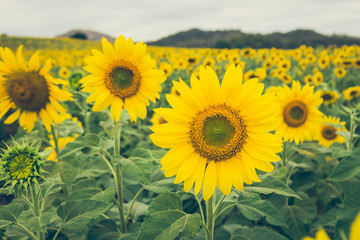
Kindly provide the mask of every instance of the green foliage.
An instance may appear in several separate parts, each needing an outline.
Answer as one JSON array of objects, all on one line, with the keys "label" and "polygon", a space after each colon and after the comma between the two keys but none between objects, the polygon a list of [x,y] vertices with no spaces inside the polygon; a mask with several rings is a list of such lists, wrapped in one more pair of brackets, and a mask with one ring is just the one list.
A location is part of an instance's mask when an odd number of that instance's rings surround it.
[{"label": "green foliage", "polygon": [[172,193],[165,193],[154,199],[150,205],[147,213],[141,228],[138,239],[144,239],[148,240],[155,239],[159,240],[162,239],[166,240],[169,239],[175,239],[180,233],[184,236],[193,236],[197,232],[200,225],[200,215],[195,213],[196,214],[187,214],[182,210],[181,203],[181,199],[179,195]]}]

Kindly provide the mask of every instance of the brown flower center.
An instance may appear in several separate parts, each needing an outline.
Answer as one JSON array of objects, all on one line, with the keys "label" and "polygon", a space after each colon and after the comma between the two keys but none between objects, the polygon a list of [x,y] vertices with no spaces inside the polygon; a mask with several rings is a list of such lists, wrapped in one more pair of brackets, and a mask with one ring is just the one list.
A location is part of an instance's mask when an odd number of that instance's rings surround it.
[{"label": "brown flower center", "polygon": [[235,110],[225,104],[221,104],[217,105],[212,105],[199,112],[193,120],[190,135],[191,142],[196,152],[197,152],[203,157],[207,159],[217,161],[229,159],[242,149],[242,147],[247,137],[247,133],[246,126],[238,111]]},{"label": "brown flower center", "polygon": [[293,101],[286,105],[283,111],[283,118],[285,123],[289,126],[295,128],[300,126],[304,124],[306,121],[308,113],[307,106],[303,102],[299,101]]},{"label": "brown flower center", "polygon": [[27,111],[34,111],[38,112],[45,107],[49,100],[49,88],[46,79],[41,75],[35,72],[16,72],[9,76],[6,82],[6,90],[9,96],[16,106],[21,109]]},{"label": "brown flower center", "polygon": [[336,130],[334,127],[330,126],[324,126],[322,130],[322,135],[324,138],[328,140],[332,140],[336,138],[337,137]]},{"label": "brown flower center", "polygon": [[126,61],[121,61],[113,63],[113,64],[105,79],[105,86],[109,89],[111,93],[122,99],[135,95],[138,91],[140,86],[141,80],[141,75],[137,68],[132,64]]}]

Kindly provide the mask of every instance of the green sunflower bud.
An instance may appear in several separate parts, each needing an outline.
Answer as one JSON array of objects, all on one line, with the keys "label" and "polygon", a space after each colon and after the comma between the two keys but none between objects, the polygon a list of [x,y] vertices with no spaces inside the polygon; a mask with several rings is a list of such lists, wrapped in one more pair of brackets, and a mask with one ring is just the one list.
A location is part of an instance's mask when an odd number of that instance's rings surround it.
[{"label": "green sunflower bud", "polygon": [[45,178],[41,175],[46,171],[43,169],[44,165],[44,160],[42,160],[38,152],[40,145],[39,143],[37,146],[29,145],[25,142],[21,145],[14,141],[13,145],[6,145],[8,149],[1,149],[3,153],[0,153],[0,180],[5,182],[4,187],[11,185],[9,193],[11,193],[14,189],[16,195],[23,190],[27,190],[28,186],[34,183],[38,183],[38,180]]}]

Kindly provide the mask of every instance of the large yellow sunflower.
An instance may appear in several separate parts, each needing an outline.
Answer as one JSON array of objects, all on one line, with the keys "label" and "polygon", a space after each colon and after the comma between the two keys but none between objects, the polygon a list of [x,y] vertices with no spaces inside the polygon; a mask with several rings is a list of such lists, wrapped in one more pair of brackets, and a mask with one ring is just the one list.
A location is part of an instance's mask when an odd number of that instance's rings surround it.
[{"label": "large yellow sunflower", "polygon": [[161,90],[161,83],[166,79],[163,72],[157,69],[154,69],[156,65],[154,60],[146,52],[146,45],[141,42],[134,44],[130,37],[127,41],[124,36],[120,36],[115,40],[114,47],[103,37],[102,44],[103,52],[93,49],[92,51],[93,55],[84,59],[87,65],[83,68],[91,74],[85,77],[81,81],[83,87],[82,91],[93,93],[87,98],[87,102],[95,102],[92,109],[94,111],[100,111],[104,110],[111,104],[110,112],[112,117],[117,122],[120,118],[123,107],[128,111],[131,121],[137,122],[137,116],[143,119],[147,116],[147,110],[146,106],[150,105],[149,100],[153,102],[160,98],[159,93]]},{"label": "large yellow sunflower", "polygon": [[[318,135],[316,138],[321,146],[328,147],[330,147],[334,142],[343,143],[345,142],[345,138],[337,133],[337,131],[340,131],[345,130],[345,122],[340,122],[340,118],[333,117],[324,115],[323,120],[323,122],[320,127],[318,131]],[[343,126],[341,127],[335,127],[328,124],[328,123],[333,124],[339,124]]]},{"label": "large yellow sunflower", "polygon": [[167,99],[172,108],[160,108],[153,110],[164,118],[168,122],[151,128],[155,132],[149,136],[157,146],[170,149],[161,161],[165,176],[170,177],[176,175],[175,184],[184,181],[184,189],[187,193],[195,183],[195,195],[199,192],[203,184],[203,197],[205,201],[212,196],[216,186],[226,195],[230,193],[232,186],[239,190],[243,190],[243,182],[250,184],[254,181],[260,181],[254,168],[267,172],[274,170],[271,162],[280,160],[276,153],[282,151],[282,143],[281,138],[269,133],[277,127],[279,121],[278,114],[279,108],[274,93],[261,95],[264,85],[253,79],[243,83],[243,74],[241,68],[232,64],[226,71],[221,86],[214,71],[209,67],[200,67],[200,77],[191,76],[191,89],[181,80],[173,83],[181,96],[167,94]]},{"label": "large yellow sunflower", "polygon": [[28,132],[32,130],[36,121],[41,120],[48,131],[51,131],[51,125],[62,122],[65,118],[66,109],[59,104],[58,101],[72,100],[72,94],[59,88],[54,84],[61,84],[68,85],[68,81],[54,78],[48,73],[51,67],[51,62],[49,59],[43,67],[40,66],[38,52],[32,55],[28,63],[24,59],[22,53],[22,45],[17,50],[16,55],[8,48],[0,48],[0,53],[2,60],[0,63],[0,119],[11,109],[15,111],[5,120],[4,124],[10,124],[19,118],[19,124]]},{"label": "large yellow sunflower", "polygon": [[313,86],[305,85],[302,89],[299,81],[293,81],[291,90],[286,84],[283,89],[276,94],[280,103],[281,112],[280,113],[281,119],[280,124],[276,131],[276,134],[284,138],[284,141],[293,141],[297,144],[306,140],[312,140],[318,128],[322,121],[322,113],[316,108],[323,102],[319,92],[313,93]]}]

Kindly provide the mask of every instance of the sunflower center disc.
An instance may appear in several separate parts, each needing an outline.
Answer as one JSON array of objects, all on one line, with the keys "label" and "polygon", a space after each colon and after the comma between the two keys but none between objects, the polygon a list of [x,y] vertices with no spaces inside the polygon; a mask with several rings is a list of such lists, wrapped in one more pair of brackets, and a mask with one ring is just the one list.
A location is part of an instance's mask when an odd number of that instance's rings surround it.
[{"label": "sunflower center disc", "polygon": [[123,61],[114,63],[114,67],[111,67],[108,76],[105,80],[105,84],[112,94],[113,94],[120,98],[124,99],[128,97],[132,96],[136,94],[139,88],[141,80],[141,76],[139,72],[135,66],[130,63],[125,61]]},{"label": "sunflower center disc", "polygon": [[242,149],[242,147],[247,137],[247,133],[245,124],[238,112],[225,104],[220,104],[218,105],[212,105],[199,112],[193,120],[190,135],[191,142],[196,152],[197,152],[203,157],[207,159],[217,161],[229,159]]},{"label": "sunflower center disc", "polygon": [[307,116],[308,114],[306,105],[303,102],[299,101],[294,101],[285,106],[285,107],[283,111],[283,118],[286,124],[291,127],[298,127],[302,125],[306,122]]},{"label": "sunflower center disc", "polygon": [[220,148],[223,147],[230,142],[235,133],[235,129],[233,125],[231,124],[227,118],[221,115],[217,115],[215,116],[209,117],[205,120],[203,128],[204,141],[209,145],[211,146]]},{"label": "sunflower center disc", "polygon": [[8,167],[9,172],[13,179],[21,180],[22,179],[27,179],[33,172],[33,165],[34,161],[25,154],[21,154],[14,156]]},{"label": "sunflower center disc", "polygon": [[322,97],[324,101],[328,101],[332,100],[333,96],[330,94],[326,94],[322,95]]},{"label": "sunflower center disc", "polygon": [[37,73],[33,72],[16,72],[9,77],[6,83],[6,90],[11,99],[15,104],[19,108],[26,111],[35,111],[37,112],[44,108],[49,101],[49,90],[46,79],[42,76]]},{"label": "sunflower center disc", "polygon": [[336,130],[334,127],[330,126],[327,126],[323,127],[322,131],[322,135],[325,139],[330,140],[332,140],[336,138],[337,137]]},{"label": "sunflower center disc", "polygon": [[110,73],[110,77],[113,81],[114,86],[119,88],[124,89],[128,88],[132,85],[133,81],[134,74],[130,69],[119,67],[117,67]]}]

